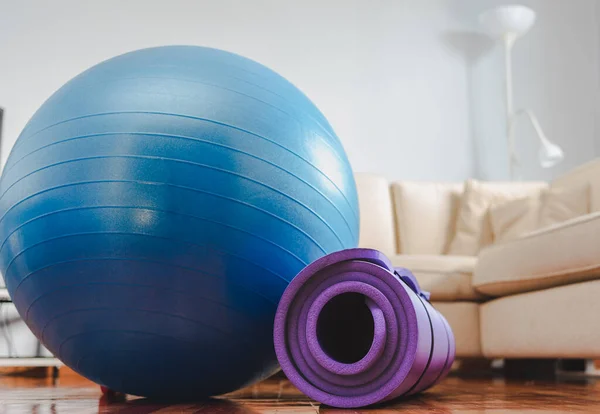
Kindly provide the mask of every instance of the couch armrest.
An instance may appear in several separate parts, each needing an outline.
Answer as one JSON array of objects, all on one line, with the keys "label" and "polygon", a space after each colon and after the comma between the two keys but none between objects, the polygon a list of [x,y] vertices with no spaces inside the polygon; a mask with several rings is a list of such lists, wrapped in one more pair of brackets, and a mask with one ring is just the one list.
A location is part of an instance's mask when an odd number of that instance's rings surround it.
[{"label": "couch armrest", "polygon": [[473,276],[473,286],[477,291],[492,296],[504,296],[524,292],[538,290],[594,279],[600,279],[600,211],[582,216],[539,230],[517,239],[493,245],[482,250]]}]

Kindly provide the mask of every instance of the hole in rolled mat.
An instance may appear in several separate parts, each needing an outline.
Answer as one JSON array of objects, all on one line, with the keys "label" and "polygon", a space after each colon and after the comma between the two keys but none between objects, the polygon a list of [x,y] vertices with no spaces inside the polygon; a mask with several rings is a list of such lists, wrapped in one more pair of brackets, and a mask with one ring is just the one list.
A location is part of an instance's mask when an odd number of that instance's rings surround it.
[{"label": "hole in rolled mat", "polygon": [[374,321],[371,311],[366,303],[366,297],[359,293],[350,292],[335,296],[325,304],[318,317],[317,324],[317,339],[323,351],[331,358],[341,363],[355,363],[365,357],[370,349],[374,338]]}]

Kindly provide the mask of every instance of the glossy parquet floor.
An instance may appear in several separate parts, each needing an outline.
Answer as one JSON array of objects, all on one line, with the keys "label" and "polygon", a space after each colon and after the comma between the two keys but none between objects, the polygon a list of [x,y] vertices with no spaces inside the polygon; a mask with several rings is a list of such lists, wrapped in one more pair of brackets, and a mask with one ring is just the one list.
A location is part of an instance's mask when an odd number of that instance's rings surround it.
[{"label": "glossy parquet floor", "polygon": [[95,385],[75,375],[62,375],[54,386],[50,378],[26,378],[14,376],[0,376],[0,414],[29,413],[36,414],[75,413],[79,414],[94,413],[144,414],[151,413],[197,413],[262,414],[334,413],[494,413],[550,413],[579,412],[600,413],[600,382],[591,378],[556,382],[552,381],[506,381],[499,377],[468,378],[451,376],[441,384],[417,397],[385,406],[365,409],[343,410],[326,407],[308,399],[285,379],[274,378],[218,399],[206,402],[174,404],[161,404],[134,397],[108,402]]}]

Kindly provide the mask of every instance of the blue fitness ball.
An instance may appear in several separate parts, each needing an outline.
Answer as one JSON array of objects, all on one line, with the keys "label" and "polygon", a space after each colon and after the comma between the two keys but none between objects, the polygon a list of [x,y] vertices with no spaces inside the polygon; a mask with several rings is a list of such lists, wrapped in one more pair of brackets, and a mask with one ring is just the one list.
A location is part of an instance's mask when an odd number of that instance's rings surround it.
[{"label": "blue fitness ball", "polygon": [[277,367],[272,341],[272,326],[278,301],[289,281],[306,265],[326,254],[357,245],[359,216],[353,173],[341,143],[326,120],[312,102],[284,78],[252,60],[220,50],[189,46],[168,46],[131,52],[100,63],[71,80],[45,102],[22,131],[6,164],[0,185],[1,272],[19,313],[42,343],[68,366],[96,383],[124,393],[161,398],[197,398],[229,392],[270,375]]}]

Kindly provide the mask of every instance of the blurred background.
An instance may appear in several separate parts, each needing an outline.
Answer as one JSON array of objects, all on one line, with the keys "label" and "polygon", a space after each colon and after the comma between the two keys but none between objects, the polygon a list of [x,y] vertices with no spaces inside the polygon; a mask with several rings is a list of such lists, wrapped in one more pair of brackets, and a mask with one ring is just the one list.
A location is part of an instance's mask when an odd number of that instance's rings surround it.
[{"label": "blurred background", "polygon": [[[167,44],[195,44],[224,49],[255,59],[283,75],[305,92],[325,114],[343,142],[355,170],[378,173],[390,178],[457,181],[472,177],[489,180],[508,179],[502,46],[482,31],[477,19],[480,12],[507,2],[492,0],[307,0],[301,1],[257,0],[178,0],[159,2],[132,0],[81,1],[77,0],[2,0],[0,18],[0,106],[4,108],[2,164],[27,120],[50,94],[75,75],[100,61],[134,49]],[[525,0],[520,2],[537,12],[536,25],[514,45],[513,58],[515,106],[533,108],[548,137],[563,148],[567,158],[553,170],[544,169],[535,161],[539,144],[530,126],[524,120],[515,130],[517,149],[522,163],[518,176],[523,179],[550,179],[599,155],[600,143],[598,126],[600,82],[600,3],[596,0]]]}]

